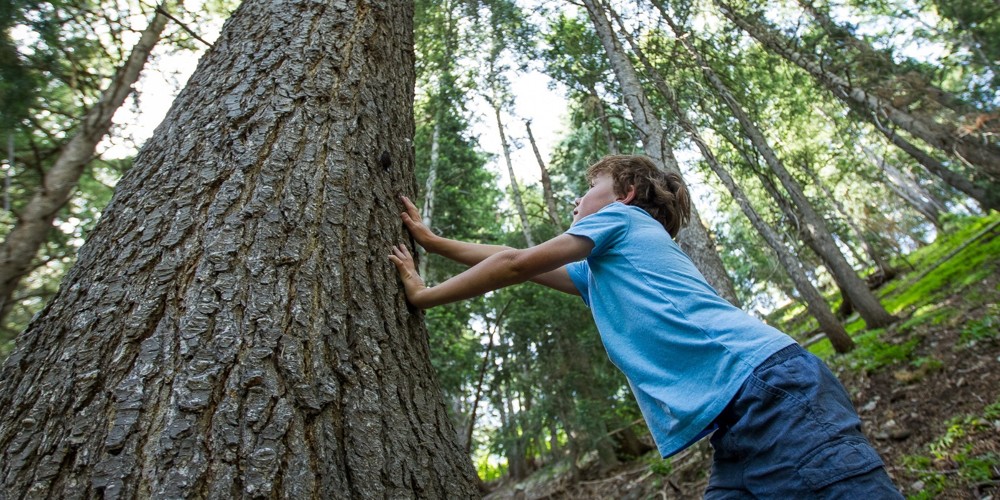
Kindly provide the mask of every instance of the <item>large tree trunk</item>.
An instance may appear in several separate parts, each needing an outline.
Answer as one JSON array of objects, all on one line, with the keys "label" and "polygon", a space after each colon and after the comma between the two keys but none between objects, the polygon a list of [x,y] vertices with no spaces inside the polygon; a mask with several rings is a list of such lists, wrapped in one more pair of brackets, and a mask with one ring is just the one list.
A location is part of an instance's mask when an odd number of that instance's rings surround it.
[{"label": "large tree trunk", "polygon": [[724,15],[770,50],[805,70],[816,80],[844,102],[858,105],[867,110],[868,120],[886,120],[955,159],[975,165],[982,173],[991,177],[995,184],[1000,178],[1000,148],[995,143],[978,141],[963,135],[958,124],[941,124],[897,108],[889,101],[868,90],[854,86],[851,81],[827,70],[815,61],[794,49],[793,44],[776,31],[759,20],[738,14],[735,9],[723,0],[715,0]]},{"label": "large tree trunk", "polygon": [[674,91],[653,66],[638,45],[628,33],[619,21],[620,30],[651,77],[657,90],[667,102],[682,128],[688,133],[710,167],[730,193],[752,225],[761,235],[776,255],[804,300],[808,311],[815,318],[837,352],[842,353],[848,352],[855,347],[854,342],[840,323],[822,295],[811,283],[803,270],[800,262],[785,246],[777,232],[765,221],[753,207],[748,197],[725,168],[721,165],[695,125],[688,117],[686,111],[681,108]]},{"label": "large tree trunk", "polygon": [[[658,114],[646,96],[634,67],[615,36],[604,9],[598,0],[584,0],[585,5],[623,91],[624,98],[641,137],[645,153],[651,157],[656,165],[667,171],[680,174],[679,167],[665,133]],[[692,204],[690,222],[678,235],[677,240],[681,247],[691,258],[699,270],[723,298],[738,306],[739,300],[716,248],[714,240],[705,227],[696,207]]]},{"label": "large tree trunk", "polygon": [[475,497],[476,477],[456,438],[430,364],[421,317],[408,309],[395,272],[385,256],[390,245],[404,239],[395,198],[400,191],[413,195],[413,90],[412,3],[399,0],[318,2],[248,0],[237,10],[127,174],[55,298],[19,339],[0,376],[0,496],[143,498],[279,498]]},{"label": "large tree trunk", "polygon": [[10,309],[13,295],[23,277],[34,269],[33,262],[40,248],[45,242],[57,212],[69,201],[75,191],[85,167],[94,157],[97,144],[107,135],[112,125],[112,118],[132,92],[132,86],[138,79],[153,49],[159,40],[169,19],[164,4],[157,7],[151,21],[140,37],[123,66],[119,68],[98,102],[82,117],[74,135],[61,149],[53,166],[44,174],[41,186],[18,215],[16,224],[0,245],[0,321]]},{"label": "large tree trunk", "polygon": [[788,193],[803,223],[802,240],[819,255],[839,286],[850,298],[854,306],[870,328],[882,327],[892,323],[895,319],[877,300],[840,251],[823,217],[815,211],[800,185],[784,166],[760,129],[749,117],[727,87],[718,77],[690,41],[687,34],[675,23],[659,2],[654,2],[679,41],[696,61],[706,78],[739,122],[744,132]]}]

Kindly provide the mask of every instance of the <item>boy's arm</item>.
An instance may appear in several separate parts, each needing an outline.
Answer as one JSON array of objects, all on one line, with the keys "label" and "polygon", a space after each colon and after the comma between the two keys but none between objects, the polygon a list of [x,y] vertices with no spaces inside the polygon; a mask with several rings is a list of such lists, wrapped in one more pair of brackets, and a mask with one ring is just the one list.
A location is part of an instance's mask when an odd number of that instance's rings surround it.
[{"label": "boy's arm", "polygon": [[[494,254],[513,249],[505,246],[481,244],[467,242],[445,238],[435,234],[424,224],[415,205],[406,196],[399,196],[405,210],[401,215],[402,221],[416,242],[428,252],[437,254],[449,259],[468,266],[473,266],[481,262]],[[552,271],[534,276],[531,281],[569,294],[580,295],[565,269],[560,268]]]},{"label": "boy's arm", "polygon": [[[534,247],[522,250],[504,250],[493,254],[466,271],[434,287],[426,288],[415,269],[412,258],[404,245],[394,247],[390,259],[396,266],[404,283],[407,298],[416,307],[427,308],[477,296],[496,289],[523,282],[539,275],[558,270],[567,264],[585,258],[592,251],[593,243],[586,238],[563,234]],[[562,268],[567,280],[569,274]]]}]

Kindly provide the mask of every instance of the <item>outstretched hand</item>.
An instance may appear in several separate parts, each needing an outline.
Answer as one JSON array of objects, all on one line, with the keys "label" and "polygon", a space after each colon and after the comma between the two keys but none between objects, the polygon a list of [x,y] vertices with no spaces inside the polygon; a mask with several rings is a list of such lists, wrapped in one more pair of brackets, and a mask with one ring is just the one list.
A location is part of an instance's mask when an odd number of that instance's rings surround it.
[{"label": "outstretched hand", "polygon": [[401,244],[396,246],[392,247],[392,253],[388,258],[396,267],[400,277],[404,285],[404,290],[408,300],[412,304],[417,307],[424,308],[425,306],[421,304],[421,294],[427,290],[423,280],[417,272],[413,258],[409,252],[405,245]]},{"label": "outstretched hand", "polygon": [[403,223],[414,239],[419,245],[429,252],[434,252],[434,244],[436,236],[423,222],[420,213],[410,199],[405,196],[400,196],[400,201],[403,205],[405,210],[400,215]]}]

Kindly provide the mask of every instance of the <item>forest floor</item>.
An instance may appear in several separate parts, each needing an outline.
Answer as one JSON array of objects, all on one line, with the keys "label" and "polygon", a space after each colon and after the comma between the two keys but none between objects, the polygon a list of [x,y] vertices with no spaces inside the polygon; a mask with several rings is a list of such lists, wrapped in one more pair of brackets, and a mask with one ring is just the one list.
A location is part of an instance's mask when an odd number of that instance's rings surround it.
[{"label": "forest floor", "polygon": [[[977,236],[971,249],[936,256],[926,272],[910,271],[911,281],[897,277],[896,295],[904,295],[930,281],[935,289],[893,311],[902,319],[888,328],[854,334],[858,346],[852,354],[823,356],[850,392],[863,422],[863,428],[884,459],[889,474],[908,499],[1000,499],[1000,250],[1000,232],[995,224]],[[576,473],[566,464],[543,468],[521,482],[503,481],[493,484],[487,498],[572,499],[674,499],[701,498],[707,484],[711,461],[711,446],[705,440],[669,460],[662,460],[654,453],[625,462],[605,472],[578,462]]]}]

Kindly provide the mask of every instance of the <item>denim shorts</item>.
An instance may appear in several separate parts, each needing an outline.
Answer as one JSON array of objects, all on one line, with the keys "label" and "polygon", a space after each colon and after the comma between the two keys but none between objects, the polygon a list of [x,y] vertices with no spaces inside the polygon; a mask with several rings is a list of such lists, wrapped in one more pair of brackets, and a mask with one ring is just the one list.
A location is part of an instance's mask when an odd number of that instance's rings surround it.
[{"label": "denim shorts", "polygon": [[715,452],[713,467],[705,499],[774,498],[789,499],[861,497],[870,500],[887,498],[898,499],[903,498],[886,473],[882,460],[861,431],[861,422],[845,389],[822,361],[798,345],[794,344],[780,350],[757,367],[715,422],[719,427],[710,439]]}]

